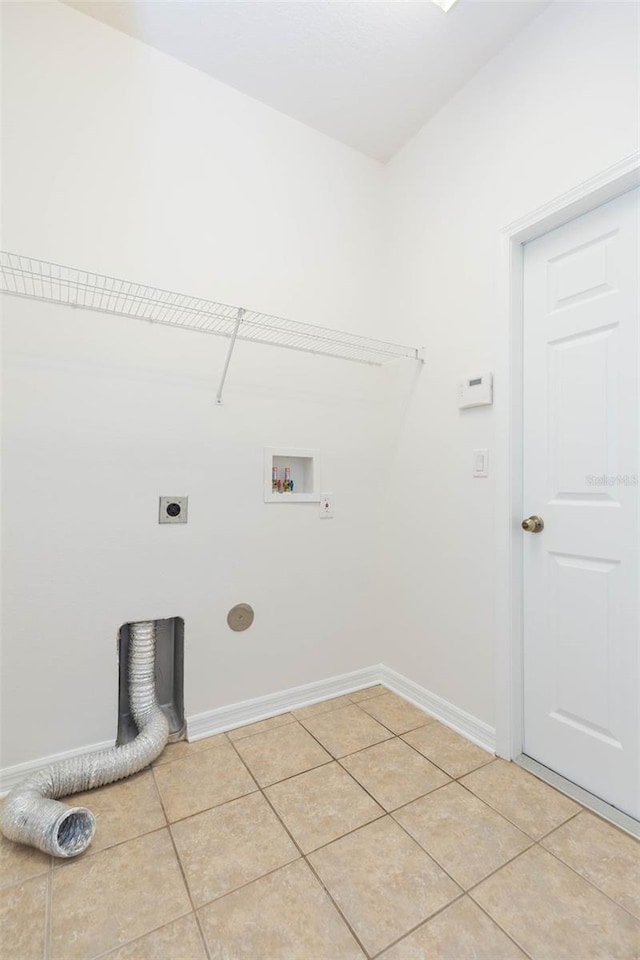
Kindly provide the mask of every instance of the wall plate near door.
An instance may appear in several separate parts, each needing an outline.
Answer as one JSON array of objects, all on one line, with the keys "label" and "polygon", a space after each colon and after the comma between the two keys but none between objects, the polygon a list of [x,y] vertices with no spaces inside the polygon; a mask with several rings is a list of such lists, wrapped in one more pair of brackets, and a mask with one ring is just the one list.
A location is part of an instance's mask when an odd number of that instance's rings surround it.
[{"label": "wall plate near door", "polygon": [[488,449],[483,448],[473,450],[473,476],[476,478],[488,478]]},{"label": "wall plate near door", "polygon": [[489,405],[493,404],[493,375],[490,371],[489,372],[461,380],[458,387],[458,408],[463,409],[470,408],[478,406]]}]

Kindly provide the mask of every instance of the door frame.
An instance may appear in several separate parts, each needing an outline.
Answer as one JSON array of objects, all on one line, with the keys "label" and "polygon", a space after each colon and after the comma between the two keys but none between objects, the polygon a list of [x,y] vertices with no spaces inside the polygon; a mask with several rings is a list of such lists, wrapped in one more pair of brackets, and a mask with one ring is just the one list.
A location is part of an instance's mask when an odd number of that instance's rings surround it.
[{"label": "door frame", "polygon": [[522,343],[523,305],[524,244],[531,241],[640,185],[640,152],[636,152],[565,193],[508,225],[500,232],[498,261],[499,323],[496,375],[497,386],[494,403],[496,445],[495,470],[495,512],[497,577],[495,598],[496,620],[496,755],[513,761],[522,754],[524,734],[523,685],[524,680],[523,659],[524,634],[523,611],[523,566],[521,521],[523,514],[523,347]]}]

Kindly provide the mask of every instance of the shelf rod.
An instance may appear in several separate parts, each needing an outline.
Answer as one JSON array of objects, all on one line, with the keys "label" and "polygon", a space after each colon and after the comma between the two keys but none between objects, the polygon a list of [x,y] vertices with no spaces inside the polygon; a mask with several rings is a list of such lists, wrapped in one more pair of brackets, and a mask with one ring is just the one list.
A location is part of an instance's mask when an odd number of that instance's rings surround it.
[{"label": "shelf rod", "polygon": [[224,367],[221,378],[220,384],[216,398],[216,405],[223,405],[222,395],[224,386],[235,345],[240,325],[245,314],[245,308],[238,308],[235,326],[230,342]]}]

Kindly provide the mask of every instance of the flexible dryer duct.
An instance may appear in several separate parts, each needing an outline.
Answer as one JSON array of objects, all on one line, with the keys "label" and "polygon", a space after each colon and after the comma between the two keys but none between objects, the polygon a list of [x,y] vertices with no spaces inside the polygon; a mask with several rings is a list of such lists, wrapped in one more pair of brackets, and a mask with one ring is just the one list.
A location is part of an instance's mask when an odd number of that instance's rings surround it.
[{"label": "flexible dryer duct", "polygon": [[28,777],[8,794],[0,812],[0,829],[8,839],[31,845],[57,857],[69,858],[82,853],[89,845],[95,832],[95,818],[88,808],[67,806],[56,799],[111,783],[134,774],[150,764],[164,750],[169,734],[168,721],[158,705],[155,689],[155,621],[131,623],[128,668],[129,697],[132,714],[139,732],[137,737],[128,744],[53,764]]}]

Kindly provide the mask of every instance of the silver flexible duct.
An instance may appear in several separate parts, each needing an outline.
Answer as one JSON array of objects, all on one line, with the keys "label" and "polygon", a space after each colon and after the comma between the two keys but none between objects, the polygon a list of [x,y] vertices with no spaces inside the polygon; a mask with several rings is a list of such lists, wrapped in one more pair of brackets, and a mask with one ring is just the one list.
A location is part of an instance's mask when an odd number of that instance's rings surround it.
[{"label": "silver flexible duct", "polygon": [[129,699],[132,713],[139,732],[137,737],[128,744],[53,764],[28,777],[9,793],[0,811],[0,830],[9,839],[30,845],[58,857],[68,858],[80,854],[89,846],[95,832],[95,817],[86,807],[71,807],[55,799],[102,786],[127,777],[148,766],[164,750],[169,734],[168,721],[158,705],[155,688],[155,621],[131,623],[128,666]]}]

